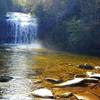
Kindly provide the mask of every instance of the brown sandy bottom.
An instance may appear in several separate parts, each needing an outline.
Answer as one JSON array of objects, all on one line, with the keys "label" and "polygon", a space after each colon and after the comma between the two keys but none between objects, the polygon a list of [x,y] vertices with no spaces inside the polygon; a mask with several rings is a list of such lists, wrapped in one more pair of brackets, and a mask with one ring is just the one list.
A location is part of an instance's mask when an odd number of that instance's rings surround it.
[{"label": "brown sandy bottom", "polygon": [[[100,58],[98,57],[82,55],[73,54],[60,52],[48,51],[42,50],[38,50],[38,55],[34,56],[33,59],[36,62],[32,65],[32,69],[36,71],[38,75],[34,78],[30,77],[33,82],[34,85],[37,86],[37,89],[42,87],[43,88],[47,88],[51,90],[56,98],[56,100],[78,100],[80,97],[83,100],[100,100],[100,81],[97,83],[88,83],[84,85],[78,86],[68,87],[70,86],[60,87],[55,87],[55,83],[50,82],[45,80],[45,78],[51,78],[55,79],[62,80],[62,82],[64,82],[73,79],[75,75],[85,75],[87,71],[88,72],[91,72],[100,73],[100,69],[86,70],[88,69],[80,69],[78,66],[78,65],[87,63],[88,64],[92,66],[99,66],[100,64]],[[67,92],[72,92],[73,96],[67,97],[60,97],[58,96],[64,93],[69,93]],[[45,100],[42,98],[34,98],[37,100]],[[78,98],[78,99],[76,98],[77,96]],[[48,98],[47,100],[49,100]]]}]

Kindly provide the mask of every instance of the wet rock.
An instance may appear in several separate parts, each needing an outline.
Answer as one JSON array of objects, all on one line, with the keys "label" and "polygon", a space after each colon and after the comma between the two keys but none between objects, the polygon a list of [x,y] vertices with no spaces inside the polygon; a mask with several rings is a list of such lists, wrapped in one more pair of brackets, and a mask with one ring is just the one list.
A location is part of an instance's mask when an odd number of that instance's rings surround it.
[{"label": "wet rock", "polygon": [[32,92],[32,95],[36,97],[46,98],[51,99],[49,98],[53,99],[54,97],[52,92],[50,92],[52,91],[46,88],[40,88],[42,89],[38,89]]},{"label": "wet rock", "polygon": [[84,78],[84,83],[98,83],[100,81],[98,79],[94,78]]},{"label": "wet rock", "polygon": [[95,68],[93,66],[86,64],[83,64],[79,65],[79,68],[89,70],[93,70]]},{"label": "wet rock", "polygon": [[88,72],[86,73],[89,77],[94,78],[100,79],[100,74],[95,73],[91,72]]},{"label": "wet rock", "polygon": [[60,95],[59,96],[59,100],[78,100],[76,96],[74,96],[74,94],[70,92],[65,92],[67,93],[64,93]]},{"label": "wet rock", "polygon": [[13,79],[13,77],[7,76],[0,76],[0,82],[7,82]]},{"label": "wet rock", "polygon": [[42,80],[40,79],[34,79],[32,80],[35,84],[42,83]]},{"label": "wet rock", "polygon": [[72,95],[74,96],[72,96],[67,100],[79,100],[76,96]]},{"label": "wet rock", "polygon": [[71,80],[58,84],[55,84],[56,87],[62,87],[69,86],[73,86],[83,84],[84,79],[82,78],[73,78],[75,79]]},{"label": "wet rock", "polygon": [[57,83],[61,83],[62,81],[63,80],[52,78],[45,78],[46,81],[56,84]]},{"label": "wet rock", "polygon": [[56,87],[60,87],[71,86],[80,86],[81,85],[82,86],[87,83],[98,83],[100,81],[98,79],[94,78],[73,78],[75,79],[71,80],[58,84],[55,84]]}]

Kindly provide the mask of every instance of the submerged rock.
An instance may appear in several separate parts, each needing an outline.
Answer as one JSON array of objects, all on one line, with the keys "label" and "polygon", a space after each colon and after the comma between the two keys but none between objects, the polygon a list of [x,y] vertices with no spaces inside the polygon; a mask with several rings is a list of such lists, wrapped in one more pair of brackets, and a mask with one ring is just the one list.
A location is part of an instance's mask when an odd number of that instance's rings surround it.
[{"label": "submerged rock", "polygon": [[13,77],[7,76],[0,76],[0,82],[7,82],[13,79]]},{"label": "submerged rock", "polygon": [[78,99],[79,100],[100,100],[100,98],[94,94],[91,93],[87,91],[86,92],[75,94],[75,95]]},{"label": "submerged rock", "polygon": [[42,89],[38,89],[32,92],[32,95],[37,97],[46,98],[54,98],[53,93],[51,92],[52,91],[46,88],[40,88]]},{"label": "submerged rock", "polygon": [[54,85],[58,87],[59,87],[72,86],[79,85],[83,83],[84,79],[82,78],[74,78],[76,79],[71,80],[58,84]]},{"label": "submerged rock", "polygon": [[64,100],[62,99],[66,100],[64,99],[69,100],[78,100],[76,96],[74,96],[74,94],[70,92],[65,92],[67,93],[64,93],[60,95],[59,94],[60,100]]},{"label": "submerged rock", "polygon": [[95,68],[93,66],[86,64],[83,64],[79,65],[79,68],[89,70],[93,70]]},{"label": "submerged rock", "polygon": [[45,78],[46,81],[53,83],[61,83],[63,81],[58,79],[52,78]]},{"label": "submerged rock", "polygon": [[75,78],[84,78],[88,76],[85,74],[77,74],[79,75],[74,75]]}]

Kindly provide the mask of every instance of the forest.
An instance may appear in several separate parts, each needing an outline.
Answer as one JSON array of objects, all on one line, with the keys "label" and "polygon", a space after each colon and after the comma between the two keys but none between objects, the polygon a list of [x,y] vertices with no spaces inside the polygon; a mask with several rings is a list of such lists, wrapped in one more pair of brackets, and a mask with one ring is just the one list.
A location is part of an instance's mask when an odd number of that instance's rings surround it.
[{"label": "forest", "polygon": [[[49,46],[55,48],[57,48],[61,50],[68,51],[80,52],[87,53],[100,53],[99,51],[100,49],[100,29],[99,30],[100,24],[100,4],[100,0],[63,0],[53,0],[54,3],[46,7],[44,6],[46,5],[39,5],[37,9],[36,10],[36,15],[39,17],[40,21],[40,32],[39,36],[41,40],[45,43],[47,43],[44,45]],[[48,2],[52,1],[52,0],[47,0]],[[55,1],[55,4],[54,2]]]},{"label": "forest", "polygon": [[100,31],[99,26],[100,28],[100,0],[27,0],[6,0],[4,3],[3,0],[0,0],[0,16],[2,17],[6,12],[11,11],[18,11],[27,13],[31,13],[32,15],[36,15],[38,19],[39,24],[38,33],[38,37],[39,39],[45,47],[59,50],[75,52],[82,53],[100,54]]}]

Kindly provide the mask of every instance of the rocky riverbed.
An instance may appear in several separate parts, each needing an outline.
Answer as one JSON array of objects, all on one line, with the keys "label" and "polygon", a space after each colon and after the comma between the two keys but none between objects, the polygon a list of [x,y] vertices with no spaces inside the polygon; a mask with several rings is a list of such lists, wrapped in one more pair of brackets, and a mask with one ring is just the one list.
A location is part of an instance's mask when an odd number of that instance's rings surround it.
[{"label": "rocky riverbed", "polygon": [[0,96],[1,100],[51,100],[100,100],[100,59],[99,57],[80,55],[67,53],[41,49],[37,50],[36,48],[35,50],[31,49],[25,50],[27,49],[6,48],[0,49]]},{"label": "rocky riverbed", "polygon": [[[57,53],[51,52],[42,52],[46,55],[44,56],[40,54],[37,58],[37,56],[33,58],[35,62],[33,69],[38,69],[39,72],[40,70],[40,74],[35,80],[36,84],[38,84],[39,88],[35,90],[33,90],[36,91],[40,92],[39,89],[45,89],[45,88],[51,92],[52,94],[52,98],[48,98],[46,96],[47,99],[64,100],[100,100],[100,66],[99,57],[88,56],[82,55],[69,54],[56,52]],[[34,95],[34,91],[33,93],[33,94],[35,97],[39,97],[40,99],[45,97],[41,96],[41,93],[36,96],[37,95]],[[36,81],[37,79],[37,83]],[[49,97],[49,93],[48,96]]]}]

